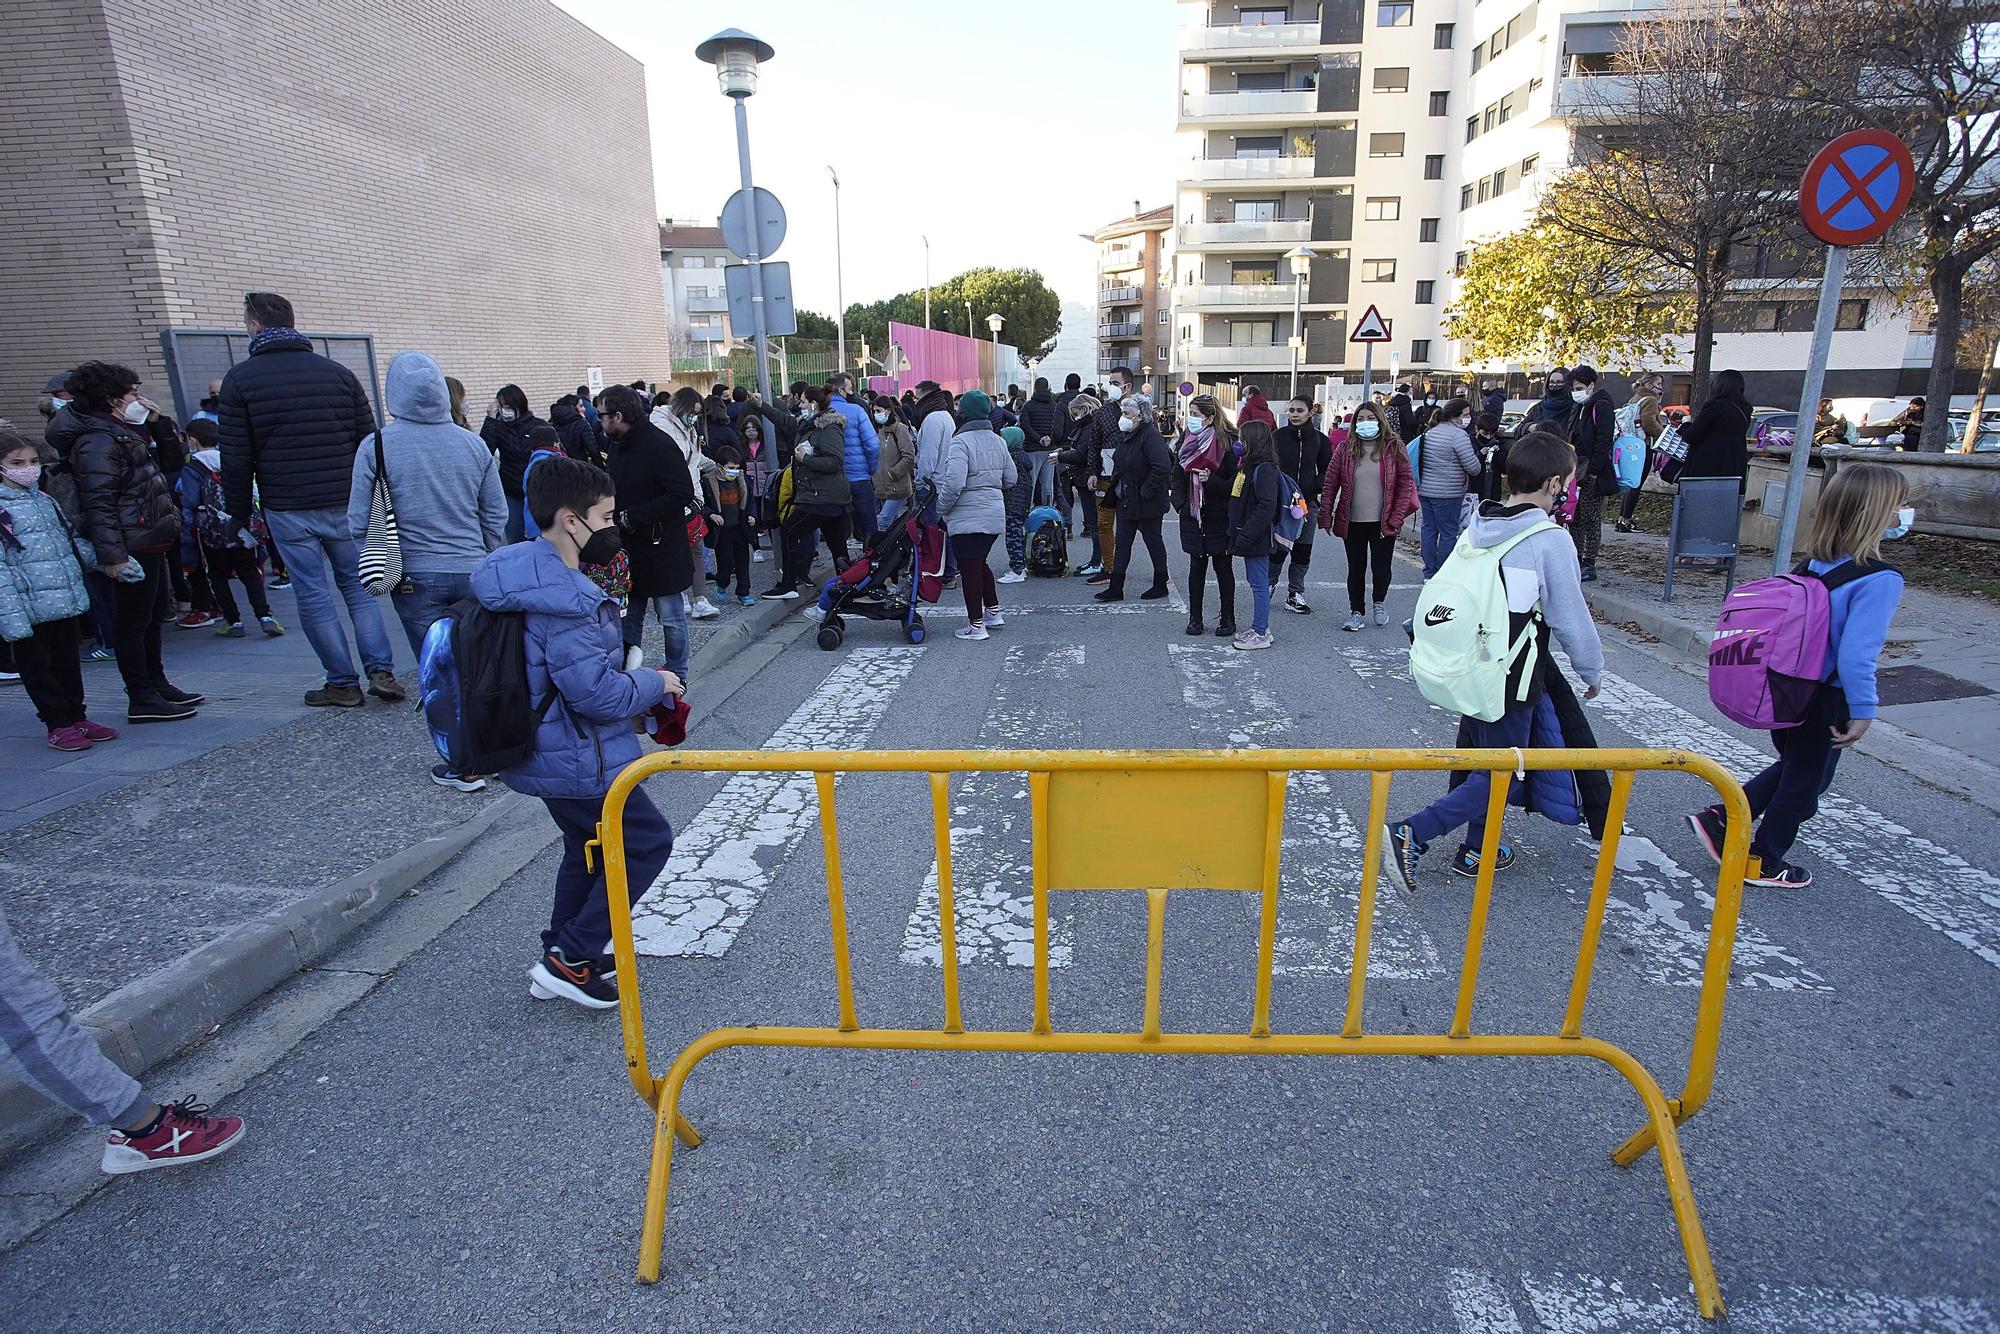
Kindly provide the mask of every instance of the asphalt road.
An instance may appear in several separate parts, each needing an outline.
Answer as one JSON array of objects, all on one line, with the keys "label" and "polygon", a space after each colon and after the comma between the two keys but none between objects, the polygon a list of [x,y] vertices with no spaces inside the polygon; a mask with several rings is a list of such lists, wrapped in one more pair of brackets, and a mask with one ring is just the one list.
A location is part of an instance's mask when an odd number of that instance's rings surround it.
[{"label": "asphalt road", "polygon": [[[661,1284],[633,1284],[651,1117],[626,1083],[617,1017],[529,999],[525,981],[554,863],[546,853],[230,1101],[254,1126],[243,1149],[213,1166],[117,1181],[0,1261],[0,1303],[17,1329],[763,1329],[1228,1328],[1509,1331],[1698,1329],[1657,1159],[1620,1171],[1607,1152],[1642,1120],[1635,1097],[1607,1067],[1569,1061],[724,1052],[694,1073],[683,1105],[708,1142],[676,1156]],[[1819,878],[1809,892],[1749,892],[1712,1101],[1681,1133],[1734,1330],[1980,1330],[2000,1328],[2000,1032],[2000,856],[1993,817],[1863,756],[1843,765],[1831,806],[1799,853]],[[698,744],[905,747],[1448,744],[1453,726],[1399,678],[1400,628],[1341,634],[1337,556],[1316,574],[1314,616],[1275,614],[1278,647],[1250,655],[1186,636],[1171,604],[1088,607],[1077,579],[1007,587],[1010,622],[988,642],[905,646],[893,627],[856,623],[838,654],[798,637],[737,691]],[[670,879],[640,905],[641,983],[654,1064],[718,1024],[835,1021],[819,834],[797,780],[671,776],[648,785],[682,836]],[[1630,1047],[1675,1093],[1687,1058],[1713,870],[1680,821],[1703,791],[1687,776],[1640,777],[1585,1029]],[[920,778],[862,776],[839,783],[856,997],[864,1025],[938,1027],[942,1013],[927,790]],[[1497,885],[1473,1031],[1552,1032],[1561,1015],[1593,853],[1574,831],[1513,811],[1506,826],[1521,858]],[[1293,1033],[1339,1029],[1366,781],[1339,775],[1294,787],[1273,1027]],[[1008,774],[954,787],[962,987],[969,1025],[1027,1028],[1026,785]],[[1384,898],[1367,998],[1371,1031],[1441,1032],[1449,1020],[1473,882],[1446,873],[1449,845],[1428,857],[1418,895]],[[1252,895],[1173,894],[1167,913],[1163,1020],[1168,1031],[1242,1031],[1249,1023],[1257,936]],[[1057,895],[1053,1008],[1058,1029],[1137,1029],[1144,986],[1145,898],[1110,892]],[[1604,744],[1691,744],[1743,765],[1757,741],[1714,715],[1699,679],[1609,631],[1611,680],[1591,714]],[[1391,805],[1404,814],[1442,789],[1436,777],[1398,778]],[[1400,569],[1391,609],[1407,616],[1416,576]],[[1158,818],[1197,825],[1215,818],[1196,801]]]}]

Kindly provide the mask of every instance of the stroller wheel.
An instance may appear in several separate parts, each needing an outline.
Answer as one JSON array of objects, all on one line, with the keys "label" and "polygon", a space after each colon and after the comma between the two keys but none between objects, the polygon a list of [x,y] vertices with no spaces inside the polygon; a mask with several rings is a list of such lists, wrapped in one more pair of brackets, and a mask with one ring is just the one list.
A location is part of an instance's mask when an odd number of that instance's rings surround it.
[{"label": "stroller wheel", "polygon": [[837,635],[844,636],[845,621],[843,616],[836,612],[829,613],[825,620],[824,624],[834,630]]},{"label": "stroller wheel", "polygon": [[907,640],[913,644],[919,644],[925,641],[926,635],[926,630],[923,617],[919,615],[912,618],[905,631]]},{"label": "stroller wheel", "polygon": [[845,636],[839,626],[831,624],[822,624],[817,633],[816,640],[818,647],[824,651],[838,650]]}]

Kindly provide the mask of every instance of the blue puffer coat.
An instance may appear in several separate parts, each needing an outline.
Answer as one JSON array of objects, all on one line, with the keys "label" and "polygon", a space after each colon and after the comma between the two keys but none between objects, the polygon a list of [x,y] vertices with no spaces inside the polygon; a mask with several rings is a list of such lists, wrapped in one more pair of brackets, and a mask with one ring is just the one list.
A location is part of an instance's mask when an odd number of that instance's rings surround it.
[{"label": "blue puffer coat", "polygon": [[472,595],[488,610],[525,613],[524,634],[531,699],[539,703],[552,687],[560,694],[539,724],[530,758],[498,776],[513,790],[536,796],[596,800],[604,795],[619,772],[642,753],[631,721],[662,700],[663,678],[654,670],[622,671],[624,647],[617,605],[589,578],[564,564],[550,543],[538,539],[506,546],[490,554],[471,574]]},{"label": "blue puffer coat", "polygon": [[57,502],[37,489],[24,490],[0,483],[0,510],[20,547],[0,537],[0,638],[10,642],[29,639],[36,624],[78,616],[88,609],[89,599],[83,576],[84,566],[98,568],[91,545],[77,536]]},{"label": "blue puffer coat", "polygon": [[871,481],[879,462],[879,441],[866,409],[837,393],[829,396],[829,408],[840,413],[845,419],[843,434],[843,462],[845,475],[849,481]]}]

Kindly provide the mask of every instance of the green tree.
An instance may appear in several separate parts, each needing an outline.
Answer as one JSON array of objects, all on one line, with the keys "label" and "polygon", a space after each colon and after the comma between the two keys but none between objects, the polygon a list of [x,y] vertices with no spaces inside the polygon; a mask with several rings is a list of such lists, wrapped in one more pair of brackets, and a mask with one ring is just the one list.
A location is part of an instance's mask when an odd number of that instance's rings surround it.
[{"label": "green tree", "polygon": [[1646,252],[1579,237],[1556,224],[1548,213],[1578,205],[1577,191],[1560,181],[1545,199],[1541,213],[1528,226],[1475,247],[1460,273],[1456,300],[1445,312],[1446,333],[1462,344],[1463,360],[1521,362],[1538,365],[1590,362],[1627,371],[1647,360],[1673,356],[1673,335],[1686,329],[1692,309],[1683,280]]},{"label": "green tree", "polygon": [[[1000,340],[1017,348],[1023,360],[1045,358],[1053,349],[1060,326],[1060,299],[1035,269],[978,268],[935,283],[930,290],[931,328],[967,335],[966,301],[972,304],[971,336],[988,339],[987,316],[996,312],[1005,319]],[[864,338],[878,358],[889,347],[888,326],[891,321],[924,327],[925,291],[920,288],[873,303],[849,305],[845,316],[847,337],[851,350]]]},{"label": "green tree", "polygon": [[837,340],[837,321],[832,317],[804,309],[800,309],[796,311],[797,330],[794,336],[813,340],[832,341]]}]

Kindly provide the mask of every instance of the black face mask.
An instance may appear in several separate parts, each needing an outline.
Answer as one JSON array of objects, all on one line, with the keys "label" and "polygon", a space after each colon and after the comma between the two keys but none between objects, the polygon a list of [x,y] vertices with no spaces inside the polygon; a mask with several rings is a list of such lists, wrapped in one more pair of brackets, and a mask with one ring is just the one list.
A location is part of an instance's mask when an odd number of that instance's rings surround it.
[{"label": "black face mask", "polygon": [[606,565],[622,550],[622,536],[615,524],[591,531],[591,535],[580,547],[578,555],[582,563],[596,565]]}]

